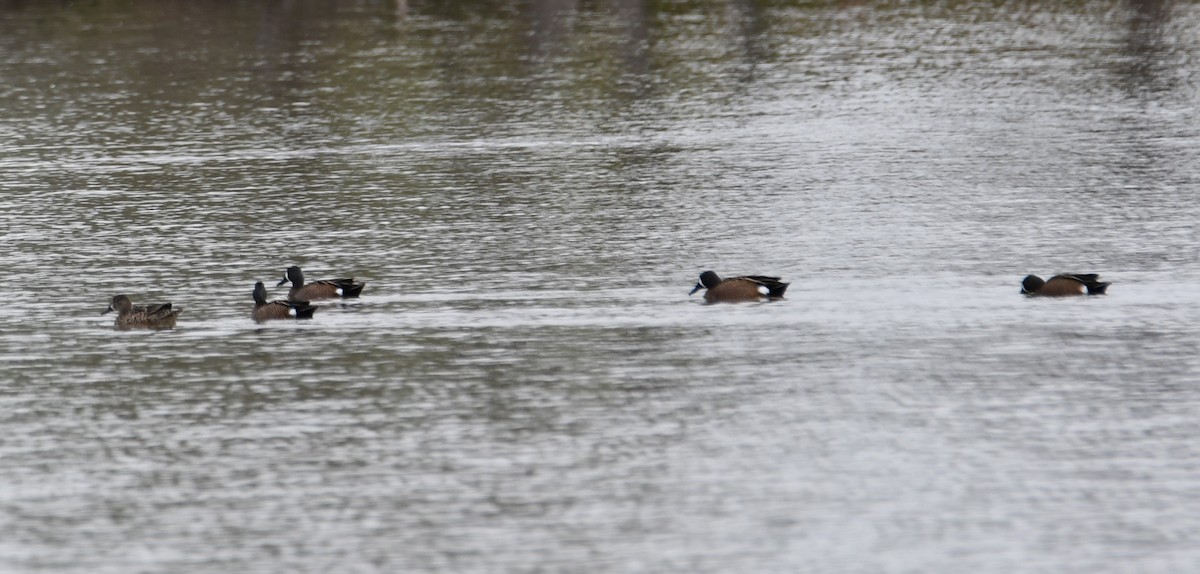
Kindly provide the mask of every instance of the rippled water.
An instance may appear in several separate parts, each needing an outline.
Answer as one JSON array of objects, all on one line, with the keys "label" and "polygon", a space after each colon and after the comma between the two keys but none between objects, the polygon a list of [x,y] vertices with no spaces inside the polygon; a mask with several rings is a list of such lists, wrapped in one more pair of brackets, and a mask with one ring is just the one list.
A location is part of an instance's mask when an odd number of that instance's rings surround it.
[{"label": "rippled water", "polygon": [[[1199,221],[1200,217],[1200,6],[1179,2],[813,4],[797,2],[413,2],[157,2],[0,5],[0,266],[8,303],[0,327],[0,569],[9,572],[562,572],[1182,572],[1200,560],[1200,389]],[[322,304],[313,322],[256,324],[249,319],[254,281],[273,283],[294,263],[313,278],[352,276],[368,283],[361,300]],[[781,275],[792,284],[785,302],[707,306],[686,294],[701,271]],[[1021,277],[1093,271],[1114,282],[1107,297],[1049,301],[1018,296]],[[185,308],[174,331],[116,331],[101,312],[113,294]]]}]

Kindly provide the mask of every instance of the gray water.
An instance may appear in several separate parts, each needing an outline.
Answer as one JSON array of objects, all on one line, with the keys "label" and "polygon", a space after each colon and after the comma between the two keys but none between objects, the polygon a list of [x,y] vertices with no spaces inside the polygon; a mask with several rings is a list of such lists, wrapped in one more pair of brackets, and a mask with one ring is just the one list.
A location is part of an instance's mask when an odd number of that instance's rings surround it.
[{"label": "gray water", "polygon": [[[1200,6],[1190,2],[822,3],[775,1],[296,2],[3,2],[0,11],[0,283],[7,300],[0,322],[0,570],[6,572],[1187,572],[1200,562],[1200,200]],[[352,276],[368,284],[360,300],[323,303],[311,323],[250,321],[254,281],[274,283],[295,263],[312,279]],[[706,268],[725,274],[776,274],[793,283],[784,302],[708,306],[686,293]],[[1096,271],[1113,284],[1107,297],[1036,301],[1017,294],[1022,276]],[[141,303],[171,301],[184,311],[174,331],[117,331],[102,310],[120,292]]]}]

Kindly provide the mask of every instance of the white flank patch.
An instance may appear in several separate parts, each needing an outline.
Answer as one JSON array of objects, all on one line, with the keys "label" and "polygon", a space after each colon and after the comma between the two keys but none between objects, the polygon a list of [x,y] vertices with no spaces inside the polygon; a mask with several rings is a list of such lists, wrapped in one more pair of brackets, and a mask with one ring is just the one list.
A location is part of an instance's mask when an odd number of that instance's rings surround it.
[{"label": "white flank patch", "polygon": [[764,296],[769,295],[770,291],[766,286],[760,285],[757,288],[757,290],[760,294]]},{"label": "white flank patch", "polygon": [[343,295],[343,291],[341,288],[337,288],[336,290],[336,294],[339,296],[341,296]]},{"label": "white flank patch", "polygon": [[293,317],[297,316],[297,310],[293,307],[289,307],[288,310],[288,315]]}]

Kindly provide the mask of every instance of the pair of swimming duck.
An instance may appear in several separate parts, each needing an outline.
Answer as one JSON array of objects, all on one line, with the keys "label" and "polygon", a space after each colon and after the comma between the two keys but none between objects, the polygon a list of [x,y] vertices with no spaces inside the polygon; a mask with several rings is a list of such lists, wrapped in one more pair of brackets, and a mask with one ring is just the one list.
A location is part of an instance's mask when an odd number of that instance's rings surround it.
[{"label": "pair of swimming duck", "polygon": [[[782,283],[779,277],[763,276],[746,276],[721,279],[714,271],[706,271],[700,275],[698,282],[689,295],[701,290],[706,290],[704,297],[707,302],[727,302],[773,300],[782,298],[789,283]],[[1035,275],[1029,275],[1023,279],[1021,293],[1030,296],[1055,297],[1104,294],[1110,283],[1099,281],[1097,274],[1059,274],[1046,281]]]},{"label": "pair of swimming duck", "polygon": [[[257,322],[276,319],[310,319],[317,308],[309,303],[313,300],[335,298],[358,298],[366,283],[357,283],[351,278],[328,279],[305,283],[303,273],[298,266],[292,266],[285,271],[284,278],[276,286],[292,283],[286,300],[267,301],[267,290],[261,281],[256,283],[253,293],[255,307],[250,316]],[[126,295],[116,295],[108,307],[101,314],[116,311],[115,325],[121,329],[141,328],[164,329],[173,328],[182,309],[173,309],[171,303],[152,305],[134,305]]]},{"label": "pair of swimming duck", "polygon": [[297,266],[292,266],[285,271],[284,277],[276,286],[291,282],[292,286],[286,300],[266,301],[267,293],[264,285],[261,281],[256,283],[253,293],[255,304],[251,317],[258,322],[276,319],[311,319],[317,307],[310,305],[311,300],[337,298],[358,298],[366,283],[357,283],[351,278],[325,279],[305,284],[302,270]]}]

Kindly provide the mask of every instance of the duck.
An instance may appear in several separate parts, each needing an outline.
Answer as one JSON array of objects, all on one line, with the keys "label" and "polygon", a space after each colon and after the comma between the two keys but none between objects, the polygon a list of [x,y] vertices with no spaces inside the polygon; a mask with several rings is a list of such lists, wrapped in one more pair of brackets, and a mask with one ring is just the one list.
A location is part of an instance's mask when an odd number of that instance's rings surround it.
[{"label": "duck", "polygon": [[1106,294],[1106,289],[1112,283],[1099,281],[1098,274],[1057,274],[1046,281],[1035,275],[1028,275],[1023,279],[1021,293],[1028,296],[1060,297],[1067,296],[1092,295],[1101,295]]},{"label": "duck", "polygon": [[319,299],[338,298],[358,298],[366,283],[357,283],[351,278],[345,278],[320,280],[305,284],[302,269],[297,266],[292,266],[285,270],[283,279],[276,285],[277,287],[290,282],[292,285],[288,294],[288,300],[295,301],[310,301]]},{"label": "duck", "polygon": [[704,297],[707,302],[730,302],[772,300],[782,298],[789,284],[780,281],[780,277],[753,275],[721,279],[713,270],[702,272],[696,285],[688,295],[691,295],[702,289],[706,290]]},{"label": "duck", "polygon": [[183,309],[173,309],[170,302],[152,305],[134,305],[127,295],[115,295],[108,306],[101,314],[116,311],[115,326],[120,329],[146,328],[151,329],[171,329],[176,325],[176,319]]},{"label": "duck", "polygon": [[259,322],[276,319],[311,319],[317,307],[311,305],[306,301],[291,301],[279,300],[267,301],[267,293],[264,283],[260,281],[255,284],[253,295],[255,303],[251,316],[254,321]]}]

